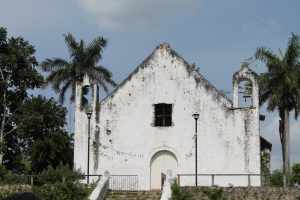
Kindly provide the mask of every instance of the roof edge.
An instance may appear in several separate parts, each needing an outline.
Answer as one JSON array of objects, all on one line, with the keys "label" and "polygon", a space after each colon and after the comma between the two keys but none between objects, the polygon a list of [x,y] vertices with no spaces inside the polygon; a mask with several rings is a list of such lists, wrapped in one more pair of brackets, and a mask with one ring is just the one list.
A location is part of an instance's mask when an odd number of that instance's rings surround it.
[{"label": "roof edge", "polygon": [[226,100],[228,105],[228,106],[232,106],[232,102],[214,86],[199,72],[194,69],[182,56],[173,49],[170,47],[170,43],[166,42],[162,43],[157,45],[155,49],[150,54],[141,64],[136,67],[134,71],[129,74],[117,87],[102,100],[101,99],[101,103],[105,102],[108,98],[113,97],[116,92],[127,82],[131,80],[132,76],[138,72],[140,68],[144,68],[151,59],[155,53],[158,49],[165,49],[171,55],[177,58],[183,62],[189,74],[190,75],[194,77],[195,81],[199,84],[201,82],[205,84],[203,85],[206,89],[210,89],[214,91],[217,96],[217,100],[218,98],[220,101],[220,97]]}]

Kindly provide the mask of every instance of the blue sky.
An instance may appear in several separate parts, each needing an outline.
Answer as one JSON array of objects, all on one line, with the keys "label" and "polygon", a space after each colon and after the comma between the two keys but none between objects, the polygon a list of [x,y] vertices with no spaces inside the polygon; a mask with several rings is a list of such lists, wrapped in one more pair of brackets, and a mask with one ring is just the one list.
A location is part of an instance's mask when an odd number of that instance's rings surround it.
[{"label": "blue sky", "polygon": [[[36,47],[36,56],[40,62],[46,58],[58,57],[69,58],[62,34],[70,32],[78,39],[83,39],[88,42],[99,35],[107,38],[109,42],[108,46],[104,51],[102,63],[111,70],[116,81],[120,82],[138,66],[154,49],[157,44],[168,41],[174,49],[190,63],[194,63],[200,67],[200,71],[216,88],[231,91],[232,74],[239,69],[241,62],[252,56],[257,47],[265,46],[277,51],[278,47],[284,50],[291,32],[300,34],[300,1],[296,0],[172,0],[59,0],[0,0],[0,26],[6,27],[10,36],[22,36]],[[272,164],[272,169],[281,167],[281,151],[278,132],[278,120],[277,113],[270,114],[262,108],[261,113],[266,115],[266,121],[261,124],[261,134],[267,139],[273,143]],[[291,118],[291,162],[300,162],[300,124]],[[260,72],[265,71],[264,64],[253,61],[252,66],[255,71]],[[58,97],[49,90],[44,91],[40,90],[34,93],[40,93],[44,95]],[[67,129],[72,130],[73,124],[73,115],[67,117],[71,126]],[[67,108],[71,108],[67,103]]]}]

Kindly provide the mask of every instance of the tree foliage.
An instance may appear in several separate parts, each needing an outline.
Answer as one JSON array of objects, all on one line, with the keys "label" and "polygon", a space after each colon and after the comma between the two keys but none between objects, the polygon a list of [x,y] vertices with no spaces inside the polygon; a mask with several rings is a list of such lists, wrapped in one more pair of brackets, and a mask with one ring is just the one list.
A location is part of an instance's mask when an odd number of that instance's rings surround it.
[{"label": "tree foliage", "polygon": [[[283,185],[283,170],[281,169],[277,169],[273,171],[270,176],[270,186],[282,187]],[[300,163],[294,163],[291,168],[292,173],[291,176],[291,185],[293,186],[297,184],[298,185],[300,185]]]},{"label": "tree foliage", "polygon": [[38,64],[34,55],[35,51],[34,47],[21,37],[13,38],[15,37],[7,38],[7,33],[6,28],[0,27],[0,95],[0,136],[1,150],[0,163],[2,163],[2,157],[5,145],[3,144],[4,138],[13,133],[19,124],[16,124],[14,120],[15,115],[22,106],[23,103],[27,96],[27,89],[33,89],[39,87],[43,84],[43,76],[39,74],[36,68]]},{"label": "tree foliage", "polygon": [[78,43],[75,39],[69,32],[68,34],[64,35],[65,39],[69,52],[71,60],[70,61],[60,58],[47,59],[41,64],[44,71],[48,72],[50,73],[46,80],[47,83],[52,85],[53,90],[59,94],[59,98],[60,102],[64,102],[65,94],[68,89],[71,89],[71,93],[70,100],[73,101],[75,100],[75,94],[76,84],[80,84],[83,82],[84,76],[87,76],[91,82],[97,84],[104,89],[105,93],[109,91],[108,85],[115,86],[116,84],[112,79],[112,73],[108,69],[101,65],[98,65],[98,63],[102,58],[102,50],[106,47],[107,43],[106,39],[102,37],[98,37],[95,39],[87,46],[83,40],[80,40]]},{"label": "tree foliage", "polygon": [[260,104],[267,102],[267,109],[270,111],[278,110],[280,119],[279,124],[279,133],[282,146],[283,157],[284,187],[290,182],[289,178],[290,160],[290,144],[289,121],[289,115],[291,111],[294,111],[296,120],[298,118],[300,105],[300,66],[299,62],[300,54],[300,46],[299,37],[293,33],[289,40],[285,54],[279,49],[279,56],[275,54],[272,50],[263,47],[256,49],[255,58],[262,61],[267,66],[267,72],[263,73],[259,76],[260,92]]},{"label": "tree foliage", "polygon": [[50,166],[56,167],[62,164],[68,165],[72,168],[73,158],[73,138],[64,130],[65,120],[67,110],[52,98],[48,99],[42,96],[38,96],[25,100],[15,117],[15,122],[19,124],[18,130],[16,128],[15,134],[11,134],[7,139],[8,143],[3,162],[6,167],[20,173],[38,173]]},{"label": "tree foliage", "polygon": [[[45,169],[39,174],[38,179],[38,184],[49,184],[49,183],[53,184],[58,182],[69,181],[75,182],[84,179],[83,173],[82,173],[79,171],[72,171],[68,165],[61,165],[60,163],[60,165],[55,168],[54,168],[51,166],[50,166],[46,169]],[[64,177],[64,181],[63,179]]]},{"label": "tree foliage", "polygon": [[52,98],[48,99],[39,95],[39,96],[28,99],[24,104],[20,110],[17,120],[22,122],[20,126],[17,130],[19,141],[24,148],[23,151],[25,157],[24,159],[30,161],[31,170],[34,172],[40,172],[50,166],[55,167],[59,166],[60,163],[72,166],[73,160],[73,138],[65,131],[64,126],[66,124],[65,119],[67,112],[68,111]]},{"label": "tree foliage", "polygon": [[283,186],[283,174],[282,170],[276,169],[278,170],[275,170],[271,173],[270,178],[270,186],[281,187]]},{"label": "tree foliage", "polygon": [[[67,110],[59,104],[53,98],[47,99],[41,96],[28,98],[27,90],[41,87],[44,83],[44,77],[37,71],[38,63],[34,55],[35,51],[34,47],[21,37],[13,38],[15,37],[8,38],[6,29],[0,26],[0,163],[3,163],[7,169],[15,171],[19,173],[39,172],[45,169],[49,166],[57,167],[60,163],[67,164],[72,168],[73,156],[73,138],[65,131],[64,126],[66,125],[65,118]],[[69,34],[68,38],[71,39]]]},{"label": "tree foliage", "polygon": [[292,167],[292,173],[293,183],[299,185],[300,187],[300,163],[294,163]]}]

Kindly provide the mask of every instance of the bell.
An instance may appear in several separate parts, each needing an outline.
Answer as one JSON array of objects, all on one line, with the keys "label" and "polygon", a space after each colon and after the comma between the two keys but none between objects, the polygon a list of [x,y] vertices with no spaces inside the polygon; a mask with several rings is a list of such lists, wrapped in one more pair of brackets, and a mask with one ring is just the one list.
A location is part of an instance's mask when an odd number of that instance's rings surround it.
[{"label": "bell", "polygon": [[246,87],[244,90],[243,95],[244,100],[245,98],[245,103],[247,100],[247,98],[250,98],[252,94],[251,93],[251,88]]}]

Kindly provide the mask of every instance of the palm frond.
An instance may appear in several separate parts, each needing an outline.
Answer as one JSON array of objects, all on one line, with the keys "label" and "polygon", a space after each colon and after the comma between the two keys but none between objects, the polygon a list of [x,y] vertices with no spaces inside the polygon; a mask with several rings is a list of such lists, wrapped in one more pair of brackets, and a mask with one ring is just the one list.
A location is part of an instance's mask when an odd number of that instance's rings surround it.
[{"label": "palm frond", "polygon": [[101,86],[99,87],[103,87],[102,88],[105,92],[107,95],[109,93],[109,89],[107,85],[102,81],[100,81],[97,83]]},{"label": "palm frond", "polygon": [[103,66],[98,66],[96,70],[97,72],[97,78],[99,81],[100,82],[105,82],[105,83],[110,85],[114,87],[118,85],[117,84],[112,78],[112,74],[108,69]]},{"label": "palm frond", "polygon": [[58,69],[64,68],[70,64],[66,61],[67,60],[61,58],[57,58],[49,59],[47,58],[46,60],[41,63],[41,68],[46,72],[54,71]]},{"label": "palm frond", "polygon": [[281,70],[280,62],[280,58],[271,50],[264,47],[260,47],[262,48],[257,48],[257,49],[254,56],[256,60],[259,60],[265,63],[268,68],[269,72],[270,71],[276,70],[275,71]]},{"label": "palm frond", "polygon": [[65,38],[65,42],[67,45],[68,50],[70,54],[70,57],[75,57],[76,55],[76,51],[78,48],[78,42],[77,44],[76,40],[71,33],[66,33],[68,34],[63,34],[63,35]]},{"label": "palm frond", "polygon": [[68,68],[64,68],[60,69],[51,73],[46,79],[46,81],[45,79],[46,84],[51,84],[49,83],[53,84],[54,88],[59,88],[59,86],[64,80],[69,79],[69,75],[71,75],[67,72],[69,71]]},{"label": "palm frond", "polygon": [[98,78],[100,79],[104,78],[104,80],[106,79],[110,79],[112,78],[112,74],[106,67],[102,66],[98,66],[95,70],[97,73]]},{"label": "palm frond", "polygon": [[[97,66],[97,64],[102,58],[102,52],[107,44],[107,40],[102,37],[98,37],[95,39],[87,46],[83,40],[81,40],[78,43],[71,33],[66,33],[68,34],[64,34],[64,38],[69,51],[71,60],[69,62],[61,58],[46,59],[42,64],[43,70],[50,73],[46,80],[47,84],[51,84],[55,92],[59,93],[60,102],[64,101],[66,91],[70,88],[71,90],[71,95],[70,99],[71,101],[75,100],[76,96],[76,85],[82,83],[84,76],[87,75],[91,81],[91,82],[96,83],[102,87],[107,94],[110,86],[116,86],[116,83],[112,79],[112,75],[110,71],[104,67],[100,66]],[[83,98],[84,94],[83,90],[83,95],[79,98],[82,98],[82,106],[87,101]]]},{"label": "palm frond", "polygon": [[296,35],[292,33],[292,35],[290,39],[289,38],[288,46],[286,52],[284,56],[284,60],[285,60],[288,66],[293,66],[297,64],[300,54],[300,48],[299,37]]},{"label": "palm frond", "polygon": [[281,59],[283,60],[284,59],[284,55],[281,49],[279,48],[278,47],[278,51]]},{"label": "palm frond", "polygon": [[66,80],[64,83],[64,85],[59,92],[59,101],[62,103],[64,103],[65,98],[65,94],[68,89],[72,86],[72,79],[68,79],[70,80]]},{"label": "palm frond", "polygon": [[112,79],[110,78],[112,77],[103,77],[106,82],[110,85],[114,87],[116,87],[118,84]]},{"label": "palm frond", "polygon": [[103,49],[107,46],[107,40],[102,37],[98,37],[92,41],[89,45],[86,50],[87,52],[87,54],[88,60],[94,61],[92,62],[95,64],[100,60],[102,59],[102,53]]}]

